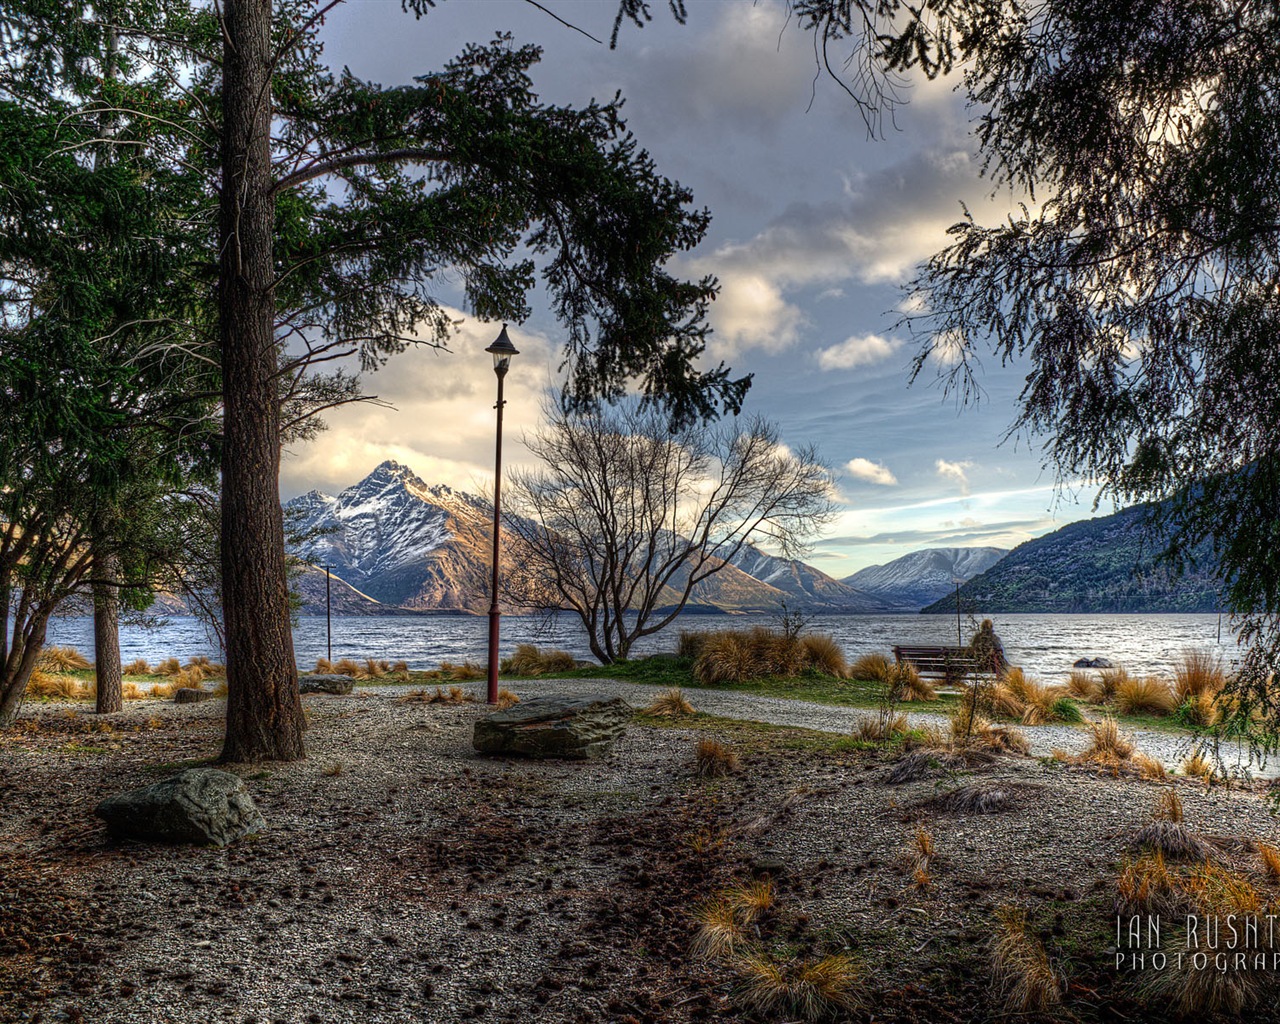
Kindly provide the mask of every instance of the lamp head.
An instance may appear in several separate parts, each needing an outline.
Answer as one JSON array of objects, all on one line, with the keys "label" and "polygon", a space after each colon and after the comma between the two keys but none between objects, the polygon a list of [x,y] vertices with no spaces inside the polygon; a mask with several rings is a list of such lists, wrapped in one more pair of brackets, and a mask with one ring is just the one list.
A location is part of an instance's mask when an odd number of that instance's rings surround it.
[{"label": "lamp head", "polygon": [[500,334],[490,346],[484,350],[493,356],[495,373],[500,377],[505,376],[513,356],[520,354],[508,337],[506,324],[504,323]]}]

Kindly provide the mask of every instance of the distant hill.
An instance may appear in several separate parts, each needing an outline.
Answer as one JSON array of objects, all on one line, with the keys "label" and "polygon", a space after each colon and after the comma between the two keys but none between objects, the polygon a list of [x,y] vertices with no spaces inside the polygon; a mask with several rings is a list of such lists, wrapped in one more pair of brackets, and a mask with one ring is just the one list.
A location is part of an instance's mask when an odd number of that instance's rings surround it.
[{"label": "distant hill", "polygon": [[[1161,543],[1146,536],[1145,522],[1152,505],[1137,505],[1111,515],[1069,524],[1040,538],[1019,545],[997,563],[961,587],[961,604],[982,613],[1055,612],[1210,612],[1218,609],[1217,584],[1211,569],[1213,562],[1208,547],[1197,553],[1198,569],[1174,579],[1166,568],[1155,566],[1155,557],[1161,549]],[[945,597],[921,610],[926,613],[947,613],[955,610],[954,597]]]},{"label": "distant hill", "polygon": [[[483,612],[488,610],[491,532],[490,514],[483,499],[439,485],[429,485],[404,466],[389,460],[378,466],[367,478],[333,496],[315,490],[288,502],[292,530],[313,538],[298,546],[295,553],[314,564],[332,563],[334,575],[352,588],[343,597],[345,614],[388,614],[399,610]],[[689,611],[776,612],[784,601],[793,609],[814,612],[873,612],[885,609],[882,603],[800,562],[777,558],[752,547],[744,547],[730,564],[699,585],[690,602]],[[300,586],[308,612],[323,608],[323,574],[306,573]]]},{"label": "distant hill", "polygon": [[988,569],[1008,553],[1005,549],[990,547],[951,547],[925,549],[907,554],[884,565],[870,566],[841,580],[842,584],[859,590],[890,609],[914,612],[948,594],[954,594],[955,579],[966,581]]}]

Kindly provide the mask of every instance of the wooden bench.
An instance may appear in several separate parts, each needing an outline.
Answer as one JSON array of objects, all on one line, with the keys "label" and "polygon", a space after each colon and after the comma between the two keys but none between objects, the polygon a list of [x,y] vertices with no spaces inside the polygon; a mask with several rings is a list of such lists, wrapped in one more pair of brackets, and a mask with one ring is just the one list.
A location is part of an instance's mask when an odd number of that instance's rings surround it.
[{"label": "wooden bench", "polygon": [[968,647],[911,645],[897,645],[892,648],[897,663],[909,662],[914,665],[922,678],[943,679],[948,684],[960,683],[966,676],[979,675],[995,675],[1008,664],[982,666],[977,663]]}]

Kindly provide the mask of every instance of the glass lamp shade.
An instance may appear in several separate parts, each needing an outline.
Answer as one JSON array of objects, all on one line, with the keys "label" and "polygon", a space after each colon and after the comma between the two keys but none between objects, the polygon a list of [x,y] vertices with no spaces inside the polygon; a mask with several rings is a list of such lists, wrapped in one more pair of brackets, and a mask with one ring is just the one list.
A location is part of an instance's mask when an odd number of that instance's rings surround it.
[{"label": "glass lamp shade", "polygon": [[505,375],[513,356],[520,354],[508,337],[506,324],[504,324],[499,336],[485,351],[492,355],[495,373],[499,375]]}]

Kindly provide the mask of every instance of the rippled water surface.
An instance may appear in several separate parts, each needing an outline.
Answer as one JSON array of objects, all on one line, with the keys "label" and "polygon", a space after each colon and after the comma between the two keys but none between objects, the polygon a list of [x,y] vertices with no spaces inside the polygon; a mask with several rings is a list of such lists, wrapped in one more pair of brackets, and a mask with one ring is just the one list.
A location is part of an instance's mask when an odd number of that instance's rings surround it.
[{"label": "rippled water surface", "polygon": [[[1183,650],[1191,648],[1217,649],[1228,663],[1239,655],[1227,619],[1220,624],[1217,615],[1004,615],[994,619],[1010,660],[1042,678],[1064,677],[1078,657],[1104,656],[1136,672],[1167,672]],[[333,657],[404,659],[414,668],[431,668],[443,661],[486,660],[487,619],[481,616],[434,616],[374,617],[333,617]],[[833,634],[852,658],[869,651],[888,651],[893,644],[954,644],[958,633],[954,616],[896,615],[815,616],[809,630]],[[185,659],[198,653],[221,659],[217,643],[198,619],[174,617],[159,629],[121,628],[122,659],[176,657]],[[565,649],[584,659],[591,657],[582,628],[575,617],[561,615],[550,619],[509,615],[502,619],[502,650],[505,655],[521,641]],[[307,667],[326,652],[326,619],[302,618],[293,632],[298,663]],[[55,619],[50,626],[49,643],[75,646],[88,655],[92,650],[91,620],[85,618]],[[678,625],[693,629],[722,629],[777,624],[777,617],[762,615],[726,616],[685,616]],[[674,627],[637,645],[638,654],[674,649],[678,629]],[[962,625],[966,641],[973,626],[967,621]]]}]

